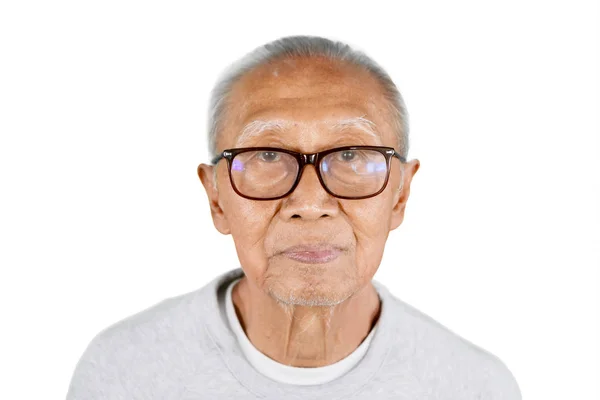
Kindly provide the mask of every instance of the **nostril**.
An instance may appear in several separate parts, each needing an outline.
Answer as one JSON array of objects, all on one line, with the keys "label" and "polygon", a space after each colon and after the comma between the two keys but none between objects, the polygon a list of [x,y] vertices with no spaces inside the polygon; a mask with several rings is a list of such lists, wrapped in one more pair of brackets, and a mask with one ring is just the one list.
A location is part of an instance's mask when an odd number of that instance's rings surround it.
[{"label": "nostril", "polygon": [[[290,218],[303,218],[300,215],[296,214],[295,214]],[[327,214],[323,214],[322,216],[321,214],[321,218],[325,217],[329,217],[331,215]]]}]

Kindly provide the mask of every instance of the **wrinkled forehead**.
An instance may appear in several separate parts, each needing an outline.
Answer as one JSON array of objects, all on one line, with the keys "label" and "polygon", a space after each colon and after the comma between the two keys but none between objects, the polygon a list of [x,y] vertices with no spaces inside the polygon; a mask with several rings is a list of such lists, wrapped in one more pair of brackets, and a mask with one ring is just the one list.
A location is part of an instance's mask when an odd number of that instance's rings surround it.
[{"label": "wrinkled forehead", "polygon": [[310,119],[299,122],[292,119],[254,119],[243,126],[240,131],[240,134],[235,137],[235,147],[241,147],[253,142],[254,139],[262,136],[266,133],[275,134],[283,138],[287,135],[296,130],[320,132],[348,133],[359,132],[362,138],[367,137],[371,139],[374,145],[383,145],[381,134],[374,122],[363,116],[336,119],[338,118]]},{"label": "wrinkled forehead", "polygon": [[229,97],[222,132],[222,147],[241,147],[254,144],[256,138],[264,134],[275,135],[292,140],[301,138],[304,144],[335,139],[337,134],[354,135],[363,144],[396,146],[396,142],[390,119],[389,106],[379,82],[366,71],[356,66],[342,64],[325,59],[312,58],[308,59],[288,59],[263,65],[243,76],[233,87]]}]

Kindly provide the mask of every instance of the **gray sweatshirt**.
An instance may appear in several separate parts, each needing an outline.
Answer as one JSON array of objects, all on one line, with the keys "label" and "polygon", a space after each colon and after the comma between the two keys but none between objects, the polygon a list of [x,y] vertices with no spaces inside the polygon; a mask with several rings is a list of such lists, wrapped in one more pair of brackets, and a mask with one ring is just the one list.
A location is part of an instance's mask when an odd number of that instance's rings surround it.
[{"label": "gray sweatshirt", "polygon": [[229,325],[222,305],[228,283],[244,274],[238,268],[219,276],[205,286],[192,292],[166,299],[99,332],[90,342],[77,364],[67,394],[67,400],[143,400],[256,399],[351,399],[460,400],[521,400],[520,389],[513,375],[499,358],[462,338],[428,316],[394,296],[377,280],[372,281],[381,298],[381,310],[376,330],[366,353],[357,365],[344,375],[325,384],[303,386],[276,382],[259,373],[245,358]]}]

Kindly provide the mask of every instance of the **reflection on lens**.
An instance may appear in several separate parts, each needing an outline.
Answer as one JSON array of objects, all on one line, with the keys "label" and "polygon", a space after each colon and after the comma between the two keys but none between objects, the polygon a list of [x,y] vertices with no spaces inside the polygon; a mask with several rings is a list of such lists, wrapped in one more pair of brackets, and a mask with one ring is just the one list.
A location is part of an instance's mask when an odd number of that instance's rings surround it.
[{"label": "reflection on lens", "polygon": [[243,162],[237,158],[233,160],[232,165],[232,170],[238,171],[242,171],[244,169]]}]

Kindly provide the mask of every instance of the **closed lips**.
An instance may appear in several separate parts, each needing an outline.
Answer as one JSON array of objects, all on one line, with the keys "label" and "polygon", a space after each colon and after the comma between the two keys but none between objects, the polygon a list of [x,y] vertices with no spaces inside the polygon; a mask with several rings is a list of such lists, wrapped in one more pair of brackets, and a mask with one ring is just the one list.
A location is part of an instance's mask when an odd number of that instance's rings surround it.
[{"label": "closed lips", "polygon": [[305,263],[313,264],[318,263],[325,263],[333,260],[338,257],[342,250],[338,247],[330,245],[297,245],[286,249],[282,254],[291,259]]}]

